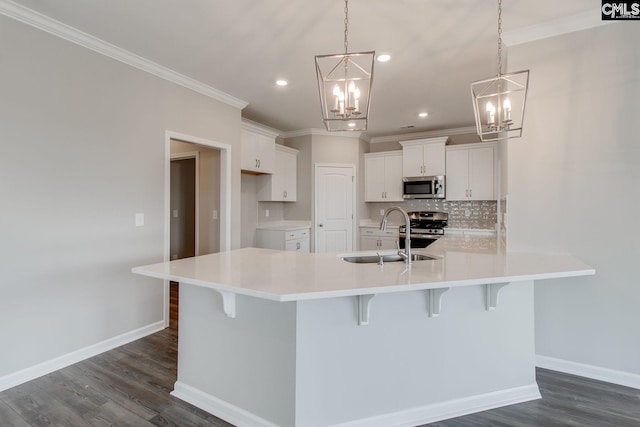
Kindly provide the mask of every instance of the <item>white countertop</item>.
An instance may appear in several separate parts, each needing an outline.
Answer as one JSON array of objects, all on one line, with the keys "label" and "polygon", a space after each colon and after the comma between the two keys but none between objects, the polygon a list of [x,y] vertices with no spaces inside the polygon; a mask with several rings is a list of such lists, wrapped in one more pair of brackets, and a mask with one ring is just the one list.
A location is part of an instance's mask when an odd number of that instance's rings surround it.
[{"label": "white countertop", "polygon": [[[266,249],[247,248],[133,268],[133,272],[142,275],[277,301],[291,301],[464,286],[589,275],[595,274],[595,270],[571,255],[505,252],[501,243],[493,236],[446,236],[427,248],[413,251],[438,256],[436,261],[416,261],[408,268],[403,262],[388,262],[381,266],[374,264],[353,264],[341,260],[337,253],[311,253],[289,252]],[[391,254],[397,251],[380,251]]]},{"label": "white countertop", "polygon": [[310,221],[276,221],[258,224],[256,228],[259,229],[269,230],[290,231],[302,229],[310,229]]}]

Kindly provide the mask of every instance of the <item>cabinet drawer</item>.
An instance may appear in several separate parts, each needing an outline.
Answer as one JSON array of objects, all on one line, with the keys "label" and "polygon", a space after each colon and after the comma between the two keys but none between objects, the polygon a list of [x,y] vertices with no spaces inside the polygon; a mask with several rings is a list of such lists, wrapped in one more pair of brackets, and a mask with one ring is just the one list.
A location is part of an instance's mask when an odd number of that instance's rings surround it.
[{"label": "cabinet drawer", "polygon": [[299,239],[295,239],[286,241],[285,248],[286,251],[292,251],[303,252],[307,253],[310,251],[309,244],[309,238],[301,238]]},{"label": "cabinet drawer", "polygon": [[310,231],[309,229],[299,229],[301,230],[296,230],[286,231],[285,236],[285,240],[289,240],[296,239],[305,238],[309,237]]},{"label": "cabinet drawer", "polygon": [[394,228],[383,231],[378,228],[370,227],[361,227],[361,236],[365,236],[388,237],[398,237],[399,231],[398,233],[398,228]]}]

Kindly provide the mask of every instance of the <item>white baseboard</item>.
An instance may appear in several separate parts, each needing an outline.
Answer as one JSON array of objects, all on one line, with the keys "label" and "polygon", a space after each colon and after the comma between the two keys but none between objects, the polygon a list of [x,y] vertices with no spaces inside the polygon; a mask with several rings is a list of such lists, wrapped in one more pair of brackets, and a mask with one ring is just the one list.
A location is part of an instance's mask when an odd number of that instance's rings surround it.
[{"label": "white baseboard", "polygon": [[174,389],[170,394],[224,420],[238,427],[278,427],[277,425],[252,413],[186,384],[178,381],[174,385]]},{"label": "white baseboard", "polygon": [[18,371],[4,376],[0,378],[0,391],[6,390],[73,364],[146,336],[159,331],[165,328],[164,320],[120,335],[61,356]]},{"label": "white baseboard", "polygon": [[[444,420],[500,407],[542,398],[536,383],[526,386],[493,392],[462,399],[454,400],[410,409],[389,414],[355,420],[339,424],[333,427],[391,427],[412,426]],[[274,424],[254,414],[178,381],[175,385],[172,395],[239,427],[275,427]]]},{"label": "white baseboard", "polygon": [[640,375],[586,364],[539,355],[535,355],[535,365],[538,367],[584,377],[607,382],[619,385],[640,389]]},{"label": "white baseboard", "polygon": [[339,424],[334,427],[409,427],[426,424],[510,405],[542,398],[536,383],[530,385],[483,394],[424,406],[389,414],[357,420]]}]

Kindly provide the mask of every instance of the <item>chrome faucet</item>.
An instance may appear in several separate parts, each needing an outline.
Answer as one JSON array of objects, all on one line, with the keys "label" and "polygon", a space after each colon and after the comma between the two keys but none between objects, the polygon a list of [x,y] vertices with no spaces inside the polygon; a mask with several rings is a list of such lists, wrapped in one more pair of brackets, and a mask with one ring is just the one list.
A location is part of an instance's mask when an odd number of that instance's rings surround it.
[{"label": "chrome faucet", "polygon": [[410,219],[406,211],[402,208],[397,206],[393,206],[385,210],[380,226],[380,230],[385,231],[387,226],[387,222],[388,216],[392,211],[397,211],[401,213],[404,217],[406,225],[405,238],[405,248],[404,252],[398,248],[398,255],[404,258],[406,264],[411,264],[411,254],[410,231]]}]

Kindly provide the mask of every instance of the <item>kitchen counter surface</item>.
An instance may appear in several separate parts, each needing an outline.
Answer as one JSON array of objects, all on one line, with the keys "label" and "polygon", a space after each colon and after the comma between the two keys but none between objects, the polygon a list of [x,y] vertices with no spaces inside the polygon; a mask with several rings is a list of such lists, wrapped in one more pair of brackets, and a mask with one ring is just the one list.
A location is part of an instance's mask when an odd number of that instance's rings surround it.
[{"label": "kitchen counter surface", "polygon": [[[430,261],[416,261],[408,268],[403,262],[388,262],[381,266],[374,264],[354,264],[341,260],[338,253],[301,253],[252,248],[247,248],[133,268],[133,273],[276,301],[295,301],[452,287],[589,275],[595,274],[595,270],[573,256],[537,253],[522,253],[506,252],[500,240],[493,236],[469,236],[451,235],[440,239],[426,249],[414,250],[414,252],[435,255],[438,259]],[[397,251],[380,251],[381,254],[391,254]],[[359,252],[373,254],[377,252]]]},{"label": "kitchen counter surface", "polygon": [[257,225],[256,229],[274,230],[289,231],[303,229],[310,229],[310,221],[276,221],[259,224]]},{"label": "kitchen counter surface", "polygon": [[471,413],[540,398],[535,376],[534,280],[594,274],[594,270],[570,255],[507,253],[496,236],[447,235],[422,251],[438,259],[414,262],[409,268],[402,262],[351,264],[340,259],[338,253],[305,253],[249,248],[133,268],[134,273],[180,282],[179,343],[178,375],[172,394],[235,425],[295,427],[421,425]]}]

